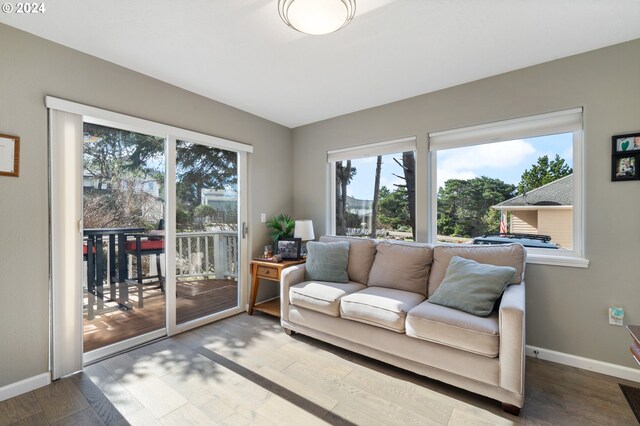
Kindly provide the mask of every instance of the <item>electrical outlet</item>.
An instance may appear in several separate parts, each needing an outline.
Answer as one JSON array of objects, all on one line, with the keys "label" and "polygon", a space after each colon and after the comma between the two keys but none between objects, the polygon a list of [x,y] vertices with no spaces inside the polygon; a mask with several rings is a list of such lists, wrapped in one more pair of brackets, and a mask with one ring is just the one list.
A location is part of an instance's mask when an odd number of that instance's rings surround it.
[{"label": "electrical outlet", "polygon": [[266,223],[266,213],[261,213],[260,219],[261,223]]},{"label": "electrical outlet", "polygon": [[624,324],[624,309],[620,307],[610,307],[609,310],[609,325],[623,326]]}]

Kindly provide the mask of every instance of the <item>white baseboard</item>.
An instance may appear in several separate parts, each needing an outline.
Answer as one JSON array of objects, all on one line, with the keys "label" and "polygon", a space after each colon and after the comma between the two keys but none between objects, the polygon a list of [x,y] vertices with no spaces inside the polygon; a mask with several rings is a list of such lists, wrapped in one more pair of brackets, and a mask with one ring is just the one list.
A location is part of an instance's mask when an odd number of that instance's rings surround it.
[{"label": "white baseboard", "polygon": [[542,348],[526,345],[526,355],[532,357],[554,362],[595,372],[631,381],[640,382],[640,369],[636,369],[573,355]]},{"label": "white baseboard", "polygon": [[0,387],[0,402],[22,394],[39,388],[47,385],[51,383],[51,377],[49,372],[47,372],[7,385]]}]

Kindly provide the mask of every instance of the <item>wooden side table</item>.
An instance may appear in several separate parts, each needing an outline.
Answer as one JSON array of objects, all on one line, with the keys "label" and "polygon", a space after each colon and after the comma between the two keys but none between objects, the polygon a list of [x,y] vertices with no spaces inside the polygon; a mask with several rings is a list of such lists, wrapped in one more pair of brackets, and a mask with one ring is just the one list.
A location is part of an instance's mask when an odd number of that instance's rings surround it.
[{"label": "wooden side table", "polygon": [[252,280],[249,306],[247,314],[252,315],[254,310],[260,311],[270,315],[280,317],[280,299],[278,298],[263,302],[257,305],[255,303],[261,279],[279,283],[281,275],[283,269],[292,266],[305,263],[305,260],[298,260],[284,261],[280,263],[267,262],[256,260],[252,260],[250,264]]},{"label": "wooden side table", "polygon": [[633,341],[630,347],[630,350],[634,358],[639,365],[640,363],[640,326],[632,325],[628,325],[627,328],[631,335],[633,339]]}]

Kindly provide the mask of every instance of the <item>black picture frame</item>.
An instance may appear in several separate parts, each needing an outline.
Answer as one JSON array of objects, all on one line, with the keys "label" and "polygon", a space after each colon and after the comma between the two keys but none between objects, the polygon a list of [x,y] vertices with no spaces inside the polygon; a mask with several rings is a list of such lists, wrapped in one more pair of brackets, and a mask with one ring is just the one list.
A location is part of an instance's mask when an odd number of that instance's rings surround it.
[{"label": "black picture frame", "polygon": [[301,248],[302,242],[301,238],[281,238],[277,240],[276,249],[276,253],[281,255],[283,260],[299,260],[301,257]]},{"label": "black picture frame", "polygon": [[611,181],[627,181],[640,180],[640,132],[636,133],[631,133],[612,136],[612,154],[611,177]]},{"label": "black picture frame", "polygon": [[612,138],[612,148],[614,154],[633,154],[640,153],[640,132],[636,133],[631,133],[627,134],[615,135]]}]

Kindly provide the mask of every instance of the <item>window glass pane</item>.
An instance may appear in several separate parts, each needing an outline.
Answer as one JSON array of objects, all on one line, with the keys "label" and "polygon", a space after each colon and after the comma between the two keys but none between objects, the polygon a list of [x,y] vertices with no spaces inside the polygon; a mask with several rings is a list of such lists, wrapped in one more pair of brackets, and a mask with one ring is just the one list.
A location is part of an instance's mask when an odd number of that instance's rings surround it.
[{"label": "window glass pane", "polygon": [[238,257],[239,253],[238,222],[238,154],[235,152],[182,140],[176,142],[176,308],[176,323],[181,324],[236,307],[239,301],[238,284]]},{"label": "window glass pane", "polygon": [[165,178],[165,139],[149,135],[85,122],[83,150],[83,255],[85,275],[83,286],[84,351],[88,352],[165,328],[164,252]]},{"label": "window glass pane", "polygon": [[492,244],[519,242],[528,247],[573,250],[573,132],[554,135],[486,144],[437,151],[437,242]]},{"label": "window glass pane", "polygon": [[370,157],[361,159],[336,162],[336,235],[343,235],[390,239],[415,240],[415,151]]}]

